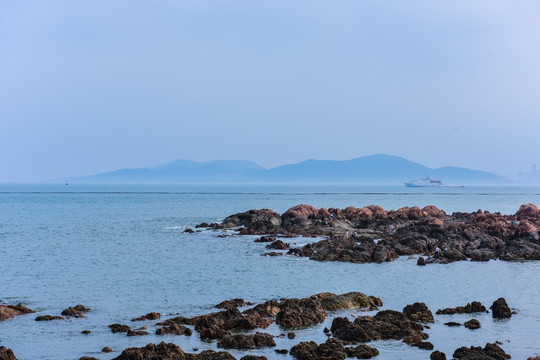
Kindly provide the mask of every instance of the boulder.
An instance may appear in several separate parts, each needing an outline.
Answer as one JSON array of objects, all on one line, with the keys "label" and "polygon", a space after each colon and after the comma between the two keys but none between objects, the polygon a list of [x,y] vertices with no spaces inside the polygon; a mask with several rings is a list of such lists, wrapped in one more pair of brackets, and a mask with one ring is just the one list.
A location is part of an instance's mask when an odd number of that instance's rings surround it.
[{"label": "boulder", "polygon": [[460,306],[453,308],[438,309],[436,313],[437,315],[444,314],[461,314],[466,313],[483,312],[487,312],[486,308],[479,302],[477,301],[473,301],[472,303],[468,303],[468,304],[464,306]]},{"label": "boulder", "polygon": [[286,329],[310,326],[324,321],[327,316],[327,314],[319,301],[307,298],[302,299],[289,299],[280,304],[280,311],[276,317],[276,323]]},{"label": "boulder", "polygon": [[152,360],[156,359],[179,360],[188,360],[188,358],[182,349],[175,344],[162,342],[160,344],[156,345],[152,343],[140,348],[129,348],[124,350],[119,356],[114,358],[113,360]]},{"label": "boulder", "polygon": [[111,330],[112,333],[118,333],[123,332],[128,333],[126,332],[131,331],[131,329],[128,325],[124,325],[116,323],[114,324],[108,325],[108,326]]},{"label": "boulder", "polygon": [[437,350],[430,354],[430,360],[447,360],[446,355],[446,354]]},{"label": "boulder", "polygon": [[443,324],[450,327],[457,327],[462,326],[462,324],[457,322],[448,322],[446,323]]},{"label": "boulder", "polygon": [[68,316],[66,317],[84,318],[83,314],[88,312],[91,310],[83,305],[80,304],[73,307],[69,307],[61,312],[61,315]]},{"label": "boulder", "polygon": [[434,321],[432,313],[428,308],[423,302],[415,302],[414,304],[405,306],[403,309],[403,312],[408,319],[410,320],[427,323],[429,322],[433,323]]},{"label": "boulder", "polygon": [[244,355],[240,360],[269,360],[264,356],[248,355]]},{"label": "boulder", "polygon": [[12,350],[3,346],[0,346],[0,360],[17,360]]},{"label": "boulder", "polygon": [[107,346],[101,349],[103,350],[100,350],[104,353],[109,353],[113,351],[110,347]]},{"label": "boulder", "polygon": [[382,300],[376,297],[372,296],[368,296],[360,292],[350,292],[345,294],[329,296],[321,299],[321,303],[324,310],[329,311],[334,311],[350,309],[377,309],[378,307],[383,305]]},{"label": "boulder", "polygon": [[40,315],[42,316],[37,316],[35,319],[35,321],[46,321],[57,320],[64,319],[64,317],[60,316],[44,315]]},{"label": "boulder", "polygon": [[470,320],[465,322],[464,325],[466,328],[474,330],[475,329],[479,329],[481,326],[480,322],[476,319],[472,319]]},{"label": "boulder", "polygon": [[161,316],[159,313],[155,312],[152,312],[147,314],[136,318],[131,319],[132,322],[138,321],[151,320],[157,320],[161,318]]},{"label": "boulder", "polygon": [[290,246],[288,243],[284,243],[284,242],[280,240],[277,240],[271,243],[272,244],[266,245],[267,250],[268,249],[285,250],[288,250]]},{"label": "boulder", "polygon": [[425,259],[423,257],[419,257],[417,261],[417,265],[420,266],[425,266],[426,264]]},{"label": "boulder", "polygon": [[350,357],[360,359],[369,359],[379,355],[379,351],[375,348],[369,346],[365,344],[361,344],[355,347],[345,347],[347,357]]},{"label": "boulder", "polygon": [[244,334],[228,334],[224,335],[222,339],[218,342],[217,346],[223,348],[232,349],[230,348],[239,349],[251,349],[265,347],[271,347],[276,346],[273,336],[267,333],[256,332],[255,334],[246,335]]},{"label": "boulder", "polygon": [[343,360],[347,358],[347,352],[342,342],[336,339],[330,338],[326,342],[319,345],[313,341],[309,342],[302,342],[292,347],[290,353],[293,357],[299,360],[314,360],[318,359],[333,360]]},{"label": "boulder", "polygon": [[505,353],[504,350],[497,345],[488,342],[484,348],[472,346],[468,348],[467,347],[463,347],[456,349],[453,355],[454,359],[467,360],[499,360],[510,359],[511,357],[510,355]]},{"label": "boulder", "polygon": [[0,321],[6,320],[11,318],[17,316],[30,313],[34,313],[35,311],[26,307],[20,303],[16,305],[0,305]]},{"label": "boulder", "polygon": [[172,323],[172,324],[158,328],[156,329],[155,334],[158,335],[173,334],[178,335],[182,335],[191,336],[192,334],[192,330],[180,324],[174,323]]},{"label": "boulder", "polygon": [[493,302],[493,303],[491,307],[490,308],[492,311],[492,317],[500,319],[505,318],[509,318],[512,316],[512,312],[505,300],[504,298],[500,298]]}]

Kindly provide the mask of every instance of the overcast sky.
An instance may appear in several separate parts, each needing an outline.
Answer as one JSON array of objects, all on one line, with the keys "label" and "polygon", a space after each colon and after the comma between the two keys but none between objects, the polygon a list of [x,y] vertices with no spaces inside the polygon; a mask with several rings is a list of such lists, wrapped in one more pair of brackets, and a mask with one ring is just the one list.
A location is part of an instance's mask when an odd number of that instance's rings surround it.
[{"label": "overcast sky", "polygon": [[41,181],[54,178],[86,175],[118,169],[158,165],[178,158],[199,161],[218,159],[250,159],[267,168],[312,158],[343,160],[376,153],[395,154],[431,167],[455,165],[512,176],[540,162],[540,1],[455,0],[451,1],[262,1],[96,0],[36,1],[14,0],[0,3],[0,182]]}]

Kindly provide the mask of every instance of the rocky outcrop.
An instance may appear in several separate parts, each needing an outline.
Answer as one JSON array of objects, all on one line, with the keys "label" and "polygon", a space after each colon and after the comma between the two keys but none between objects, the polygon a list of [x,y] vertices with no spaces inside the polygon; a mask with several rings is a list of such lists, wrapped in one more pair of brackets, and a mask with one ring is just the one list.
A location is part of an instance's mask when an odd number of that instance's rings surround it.
[{"label": "rocky outcrop", "polygon": [[0,346],[0,360],[17,360],[12,350],[3,346]]},{"label": "rocky outcrop", "polygon": [[119,333],[123,332],[127,333],[127,332],[131,331],[131,327],[127,326],[129,325],[124,325],[116,323],[114,324],[108,325],[108,326],[111,330],[112,333]]},{"label": "rocky outcrop", "polygon": [[334,318],[330,329],[334,337],[344,341],[367,342],[375,340],[390,339],[402,339],[406,337],[423,331],[423,326],[416,322],[410,320],[401,312],[390,310],[379,311],[375,316],[369,316],[357,317],[352,323],[349,319],[342,317]]},{"label": "rocky outcrop", "polygon": [[264,319],[258,312],[253,312],[246,315],[242,314],[236,307],[222,311],[200,316],[190,319],[188,323],[195,325],[195,329],[199,332],[201,339],[221,339],[229,330],[251,330],[257,328],[265,328],[269,326],[271,322],[267,319]]},{"label": "rocky outcrop", "polygon": [[267,249],[284,250],[288,250],[290,246],[288,243],[284,243],[284,242],[280,240],[277,240],[266,246]]},{"label": "rocky outcrop", "polygon": [[317,209],[309,205],[299,205],[291,208],[281,215],[267,209],[250,211],[229,216],[220,224],[203,224],[215,229],[245,226],[239,230],[240,234],[273,234],[269,241],[275,241],[275,235],[280,234],[285,235],[298,234],[306,236],[327,236],[324,240],[289,250],[289,254],[321,261],[336,261],[360,263],[394,261],[398,256],[420,254],[428,257],[418,261],[418,265],[437,263],[444,264],[456,261],[487,261],[492,259],[511,260],[540,260],[540,213],[534,204],[525,204],[513,215],[504,215],[480,211],[472,213],[454,213],[449,215],[433,206],[420,207],[406,207],[396,210],[386,211],[378,206],[369,206],[362,208],[349,207],[345,209]]},{"label": "rocky outcrop", "polygon": [[343,360],[348,357],[352,357],[360,359],[368,359],[378,355],[379,351],[374,348],[364,344],[359,345],[355,347],[346,347],[339,339],[329,338],[326,342],[319,345],[313,341],[309,342],[301,342],[291,348],[290,353],[293,357],[299,360],[314,360],[318,359],[333,360]]},{"label": "rocky outcrop", "polygon": [[267,333],[256,332],[255,334],[246,335],[244,334],[227,334],[218,342],[217,346],[222,348],[231,349],[231,348],[238,349],[251,349],[265,347],[271,347],[276,346],[273,336]]},{"label": "rocky outcrop", "polygon": [[35,311],[26,307],[20,303],[16,305],[0,305],[0,321],[6,320],[11,318],[17,316],[30,313],[34,313]]},{"label": "rocky outcrop", "polygon": [[[327,292],[327,296],[319,297],[321,303],[324,310],[329,311],[334,311],[350,309],[361,309],[359,308],[374,310],[383,305],[382,300],[374,296],[368,296],[360,292],[350,292],[344,294],[336,295]],[[314,295],[312,298],[316,297],[318,295]]]},{"label": "rocky outcrop", "polygon": [[436,313],[437,315],[444,314],[459,314],[468,313],[483,312],[487,312],[486,308],[479,302],[478,301],[474,301],[464,306],[460,306],[453,308],[438,309]]},{"label": "rocky outcrop", "polygon": [[464,325],[466,328],[474,330],[475,329],[479,329],[481,326],[480,322],[476,319],[472,319],[470,320],[465,322]]},{"label": "rocky outcrop", "polygon": [[86,313],[90,311],[90,309],[80,304],[73,307],[69,307],[61,312],[61,315],[68,316],[66,317],[85,318],[84,313]]},{"label": "rocky outcrop", "polygon": [[512,314],[511,310],[507,304],[505,299],[504,298],[500,298],[495,301],[494,302],[490,308],[492,310],[492,314],[493,318],[503,319],[504,318],[510,318]]},{"label": "rocky outcrop", "polygon": [[463,347],[456,349],[453,355],[454,359],[467,360],[499,360],[510,359],[511,357],[510,355],[505,353],[504,350],[497,345],[488,342],[484,348],[471,346],[471,348]]},{"label": "rocky outcrop", "polygon": [[323,322],[327,315],[322,306],[321,302],[313,299],[305,298],[303,299],[289,299],[280,304],[280,311],[276,317],[276,324],[280,325],[284,328],[288,329],[293,328],[310,326],[319,323]]},{"label": "rocky outcrop", "polygon": [[159,313],[155,312],[152,312],[145,315],[135,318],[131,319],[132,322],[138,321],[151,320],[157,320],[161,318],[161,316]]},{"label": "rocky outcrop", "polygon": [[430,354],[430,360],[447,360],[446,354],[437,350]]},{"label": "rocky outcrop", "polygon": [[216,308],[224,309],[228,309],[233,308],[242,307],[247,305],[245,301],[243,299],[239,298],[234,298],[236,299],[226,300],[217,305],[216,304]]},{"label": "rocky outcrop", "polygon": [[410,320],[427,323],[434,321],[432,313],[428,308],[423,302],[415,302],[414,304],[405,306],[402,312],[404,313],[406,317]]},{"label": "rocky outcrop", "polygon": [[38,315],[35,319],[35,321],[47,321],[56,320],[65,319],[61,316],[43,315],[39,316]]}]

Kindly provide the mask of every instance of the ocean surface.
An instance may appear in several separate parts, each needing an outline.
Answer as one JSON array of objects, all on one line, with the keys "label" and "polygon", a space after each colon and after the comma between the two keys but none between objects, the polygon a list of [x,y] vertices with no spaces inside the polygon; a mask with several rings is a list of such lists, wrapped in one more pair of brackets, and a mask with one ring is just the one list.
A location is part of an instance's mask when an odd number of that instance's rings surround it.
[{"label": "ocean surface", "polygon": [[[508,320],[494,321],[489,313],[474,315],[481,323],[481,329],[450,328],[443,325],[447,321],[466,322],[472,315],[440,315],[427,331],[436,349],[450,355],[460,346],[483,346],[488,342],[501,341],[503,349],[517,360],[540,354],[540,262],[459,262],[446,265],[416,266],[416,259],[403,257],[394,262],[381,264],[355,264],[312,261],[291,256],[263,257],[264,244],[254,243],[254,236],[219,238],[223,231],[203,231],[188,235],[182,231],[199,223],[220,221],[228,215],[254,208],[269,208],[281,213],[298,204],[309,204],[319,207],[360,207],[373,204],[389,209],[411,206],[434,205],[448,212],[486,210],[513,215],[524,202],[540,205],[540,187],[407,188],[396,186],[191,186],[49,185],[0,185],[0,302],[11,304],[21,302],[38,312],[0,322],[0,345],[11,348],[19,360],[73,360],[85,355],[107,360],[118,356],[123,349],[163,341],[176,343],[186,351],[216,349],[216,342],[201,342],[196,332],[191,336],[154,336],[153,322],[131,323],[130,319],[156,310],[164,319],[178,314],[189,316],[211,312],[213,306],[224,300],[239,297],[254,303],[286,297],[306,297],[319,292],[341,293],[359,291],[382,298],[385,308],[398,310],[416,301],[424,301],[433,312],[440,308],[459,306],[477,300],[489,307],[496,298],[503,297],[518,313]],[[399,341],[377,341],[369,344],[380,351],[379,359],[428,359],[431,352],[408,346]],[[300,341],[325,342],[324,327],[330,327],[332,315],[325,323],[296,332],[296,339],[276,338],[277,348],[289,349]],[[92,309],[85,318],[40,322],[33,321],[37,315],[59,315],[62,309],[81,303]],[[111,333],[107,324],[149,325],[150,336],[133,337]],[[288,355],[276,355],[272,348],[252,351],[229,351],[239,359],[245,354],[262,354],[271,359],[293,359]],[[300,246],[314,239],[297,238],[288,240]],[[277,335],[284,332],[274,325],[264,331]],[[353,317],[365,313],[347,311],[336,315]],[[100,352],[105,345],[115,351],[106,355]],[[90,330],[92,334],[82,335],[81,330]]]}]

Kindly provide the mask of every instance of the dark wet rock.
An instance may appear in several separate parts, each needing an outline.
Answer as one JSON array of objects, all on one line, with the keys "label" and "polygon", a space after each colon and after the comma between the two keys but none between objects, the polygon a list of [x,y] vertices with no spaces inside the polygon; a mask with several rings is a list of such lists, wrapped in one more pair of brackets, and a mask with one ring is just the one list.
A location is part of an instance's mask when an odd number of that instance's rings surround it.
[{"label": "dark wet rock", "polygon": [[153,360],[157,359],[178,360],[188,360],[187,354],[178,346],[172,343],[168,343],[161,342],[160,344],[156,345],[152,343],[140,348],[135,348],[135,347],[126,349],[117,357],[112,360]]},{"label": "dark wet rock", "polygon": [[101,349],[103,350],[100,350],[104,353],[109,353],[113,351],[110,347],[107,346]]},{"label": "dark wet rock", "polygon": [[186,354],[186,360],[236,360],[230,353],[223,351],[221,351],[217,352],[213,350],[206,350],[196,355],[194,354]]},{"label": "dark wet rock", "polygon": [[361,344],[355,347],[345,347],[347,357],[351,357],[359,359],[369,359],[378,355],[379,355],[379,351],[375,348],[369,346],[365,344]]},{"label": "dark wet rock", "polygon": [[428,308],[423,302],[415,302],[414,304],[405,306],[403,312],[408,319],[410,320],[427,323],[434,322],[432,312]]},{"label": "dark wet rock", "polygon": [[476,319],[472,319],[464,323],[464,325],[466,328],[474,330],[475,329],[479,329],[481,326],[480,322]]},{"label": "dark wet rock", "polygon": [[0,360],[17,360],[12,350],[3,346],[0,346]]},{"label": "dark wet rock", "polygon": [[150,334],[146,331],[139,329],[131,329],[127,331],[127,336],[142,336]]},{"label": "dark wet rock", "polygon": [[236,299],[226,300],[216,305],[216,308],[225,309],[235,308],[240,307],[246,306],[244,299],[238,298],[234,298]]},{"label": "dark wet rock", "polygon": [[0,305],[0,321],[9,319],[13,317],[21,315],[30,313],[34,313],[35,311],[26,307],[20,303],[16,305]]},{"label": "dark wet rock", "polygon": [[265,347],[271,347],[276,346],[273,336],[267,333],[256,332],[255,334],[246,335],[244,334],[228,334],[224,335],[222,339],[218,342],[217,346],[222,348],[231,349],[231,348],[238,349],[251,349]]},{"label": "dark wet rock", "polygon": [[87,335],[91,333],[92,332],[88,330],[85,330],[81,331],[81,334],[83,334]]},{"label": "dark wet rock", "polygon": [[330,338],[326,342],[319,345],[313,341],[309,342],[302,342],[292,347],[290,351],[290,354],[297,359],[302,360],[314,360],[318,359],[337,360],[344,360],[347,356],[346,350],[342,342],[336,339]]},{"label": "dark wet rock", "polygon": [[145,315],[135,318],[131,319],[132,322],[138,321],[151,320],[157,320],[161,318],[161,316],[159,313],[155,312],[152,312]]},{"label": "dark wet rock", "polygon": [[277,240],[276,237],[272,236],[262,236],[262,237],[255,239],[254,242],[264,243],[267,242],[275,242]]},{"label": "dark wet rock", "polygon": [[423,331],[423,326],[417,322],[409,320],[402,312],[391,310],[379,311],[375,316],[368,316],[358,317],[352,322],[346,318],[340,317],[334,318],[330,329],[333,335],[340,340],[366,342],[374,340],[389,339],[402,339],[408,336]]},{"label": "dark wet rock", "polygon": [[269,326],[271,321],[262,317],[258,312],[252,312],[244,315],[236,308],[232,308],[226,310],[205,315],[200,316],[190,319],[189,323],[195,325],[195,329],[199,332],[201,339],[221,339],[229,330],[251,330],[257,328],[265,328]]},{"label": "dark wet rock", "polygon": [[473,301],[472,303],[468,303],[468,304],[464,306],[460,306],[453,308],[449,308],[441,309],[437,310],[436,314],[438,315],[443,314],[461,314],[466,313],[483,312],[487,312],[486,308],[479,302],[477,301]]},{"label": "dark wet rock", "polygon": [[420,266],[424,266],[426,265],[425,260],[423,257],[419,257],[417,261],[417,265]]},{"label": "dark wet rock", "polygon": [[288,354],[289,351],[286,349],[275,349],[275,351],[274,349],[275,353],[280,354]]},{"label": "dark wet rock", "polygon": [[187,327],[176,323],[172,323],[172,324],[158,328],[156,329],[155,334],[158,335],[173,334],[178,335],[182,335],[191,336],[192,334],[192,330],[188,328]]},{"label": "dark wet rock", "polygon": [[309,326],[323,322],[327,315],[322,306],[320,301],[307,298],[302,299],[290,299],[286,300],[279,306],[280,310],[276,317],[276,324],[280,325],[284,328],[288,329],[293,328]]},{"label": "dark wet rock", "polygon": [[512,312],[505,300],[504,298],[500,298],[493,302],[493,303],[491,307],[489,308],[492,310],[492,314],[493,318],[500,318],[498,319],[506,318],[510,318],[512,314]]},{"label": "dark wet rock", "polygon": [[504,350],[497,345],[488,342],[484,348],[471,346],[470,348],[464,347],[455,350],[453,356],[455,359],[466,360],[499,360],[510,359],[511,357],[510,355],[505,353]]},{"label": "dark wet rock", "polygon": [[265,356],[247,355],[245,356],[244,356],[239,360],[268,360]]},{"label": "dark wet rock", "polygon": [[402,341],[410,345],[422,343],[421,342],[428,338],[428,335],[424,333],[420,332],[417,332],[405,337]]},{"label": "dark wet rock", "polygon": [[462,324],[457,322],[448,322],[446,323],[443,324],[450,327],[457,327],[462,326]]},{"label": "dark wet rock", "polygon": [[382,300],[376,297],[372,296],[368,296],[360,292],[350,292],[340,295],[333,295],[325,297],[320,300],[324,310],[329,311],[335,311],[349,309],[358,309],[362,308],[369,309],[377,309],[378,307],[383,305]]},{"label": "dark wet rock", "polygon": [[295,333],[291,331],[292,332],[288,332],[287,334],[287,338],[289,339],[293,339],[297,336],[296,335]]},{"label": "dark wet rock", "polygon": [[46,321],[57,320],[64,319],[64,317],[60,316],[44,315],[40,315],[42,316],[37,316],[35,319],[35,321]]},{"label": "dark wet rock", "polygon": [[263,256],[268,256],[275,257],[284,255],[283,253],[277,252],[267,252],[260,255]]},{"label": "dark wet rock", "polygon": [[422,342],[411,344],[411,345],[420,348],[418,349],[428,350],[432,350],[434,349],[434,345],[430,342],[426,341],[422,341]]},{"label": "dark wet rock", "polygon": [[84,313],[86,313],[90,311],[91,310],[83,305],[80,304],[73,307],[69,307],[61,312],[61,316],[62,315],[69,317],[84,318]]},{"label": "dark wet rock", "polygon": [[208,227],[217,229],[232,228],[244,226],[242,234],[248,234],[259,235],[278,232],[281,228],[282,221],[280,215],[273,211],[268,209],[261,209],[259,210],[250,210],[246,212],[232,215],[224,219],[222,223],[218,224],[210,224]]},{"label": "dark wet rock", "polygon": [[127,325],[124,325],[116,323],[114,324],[108,325],[108,326],[111,330],[112,333],[117,333],[124,332],[126,333],[132,329]]},{"label": "dark wet rock", "polygon": [[253,314],[255,313],[262,317],[275,317],[281,310],[279,303],[275,300],[270,300],[260,304],[259,304],[252,308],[245,311],[244,313],[248,314]]},{"label": "dark wet rock", "polygon": [[194,230],[190,228],[187,228],[182,232],[187,233],[195,233],[195,232]]},{"label": "dark wet rock", "polygon": [[447,360],[446,355],[446,354],[437,350],[430,354],[430,360]]},{"label": "dark wet rock", "polygon": [[528,357],[527,360],[540,360],[540,355],[532,357]]},{"label": "dark wet rock", "polygon": [[94,357],[84,356],[82,356],[84,357],[80,357],[79,360],[100,360]]},{"label": "dark wet rock", "polygon": [[267,250],[268,249],[285,250],[288,250],[290,246],[291,245],[280,240],[277,240],[271,243],[272,244],[266,245]]}]

